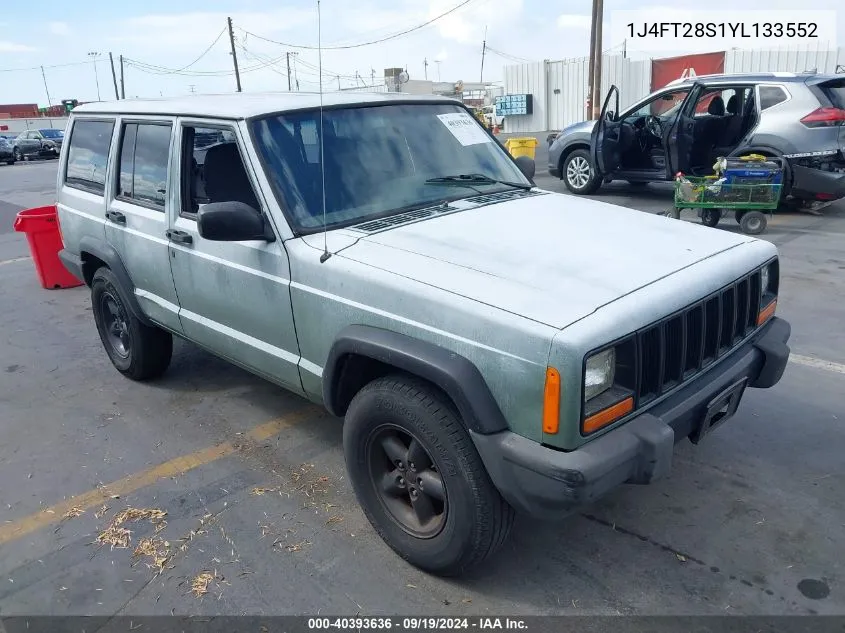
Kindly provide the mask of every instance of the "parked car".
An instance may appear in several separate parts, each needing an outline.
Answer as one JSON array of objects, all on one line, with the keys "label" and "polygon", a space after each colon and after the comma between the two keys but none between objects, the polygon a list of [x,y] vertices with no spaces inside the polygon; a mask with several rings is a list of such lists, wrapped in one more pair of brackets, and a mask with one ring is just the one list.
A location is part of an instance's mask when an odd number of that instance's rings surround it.
[{"label": "parked car", "polygon": [[9,165],[15,165],[16,160],[13,147],[6,138],[0,137],[0,162],[5,162]]},{"label": "parked car", "polygon": [[568,189],[575,194],[592,194],[605,182],[618,179],[637,184],[669,180],[679,171],[696,175],[709,173],[716,158],[754,153],[787,158],[785,193],[802,200],[825,202],[845,197],[845,77],[838,75],[767,73],[763,74],[726,74],[691,77],[673,82],[619,113],[619,91],[614,85],[606,96],[599,121],[587,121],[564,128],[555,138],[550,137],[549,173],[563,179]]},{"label": "parked car", "polygon": [[14,148],[16,160],[27,160],[33,157],[58,157],[60,153],[64,137],[64,130],[49,128],[44,129],[30,130],[21,133],[16,139],[14,143]]},{"label": "parked car", "polygon": [[[767,388],[778,382],[788,360],[790,324],[775,316],[779,283],[777,247],[765,241],[537,189],[524,174],[534,169],[531,158],[513,159],[462,103],[444,97],[341,93],[328,95],[324,111],[317,95],[232,95],[170,100],[125,100],[79,106],[69,116],[69,144],[62,151],[57,197],[65,267],[90,287],[94,321],[106,353],[118,371],[135,381],[159,377],[170,363],[173,336],[185,338],[342,416],[343,447],[352,488],[377,533],[402,557],[425,570],[458,575],[492,554],[506,539],[516,511],[543,518],[559,518],[626,482],[646,484],[670,472],[674,444],[686,437],[697,443],[735,412],[746,387]],[[230,141],[204,145],[213,130],[225,131]]]}]

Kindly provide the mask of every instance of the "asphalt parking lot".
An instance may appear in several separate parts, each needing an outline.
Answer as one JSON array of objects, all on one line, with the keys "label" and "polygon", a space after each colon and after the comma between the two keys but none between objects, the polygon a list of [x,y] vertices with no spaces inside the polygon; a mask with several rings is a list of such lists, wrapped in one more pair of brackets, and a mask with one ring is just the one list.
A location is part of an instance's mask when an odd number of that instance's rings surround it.
[{"label": "asphalt parking lot", "polygon": [[[467,578],[444,580],[425,575],[401,561],[378,538],[363,517],[344,475],[339,419],[186,343],[177,343],[172,365],[163,379],[147,384],[131,383],[114,370],[100,347],[85,288],[49,291],[39,288],[24,238],[11,230],[19,209],[54,202],[56,160],[0,167],[0,565],[0,614],[444,614],[845,614],[845,432],[842,407],[845,382],[845,203],[830,207],[821,215],[777,214],[764,237],[780,246],[782,278],[779,314],[793,323],[792,360],[781,383],[769,390],[748,392],[736,418],[697,447],[685,442],[677,446],[671,476],[648,487],[629,486],[562,522],[551,524],[520,518],[502,555]],[[654,185],[639,191],[614,183],[596,197],[651,213],[671,205],[671,191]],[[563,185],[547,176],[540,146],[537,184],[563,192]],[[132,532],[104,532],[117,513],[134,508],[121,527]],[[130,536],[128,549],[108,545]],[[722,230],[738,230],[736,223],[724,221]]]}]

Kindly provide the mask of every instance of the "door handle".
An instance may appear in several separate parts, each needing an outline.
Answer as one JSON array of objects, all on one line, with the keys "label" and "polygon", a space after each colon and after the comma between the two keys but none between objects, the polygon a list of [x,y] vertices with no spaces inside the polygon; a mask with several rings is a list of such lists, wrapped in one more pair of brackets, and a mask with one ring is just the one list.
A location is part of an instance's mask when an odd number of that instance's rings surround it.
[{"label": "door handle", "polygon": [[122,225],[126,225],[126,217],[123,213],[116,211],[108,211],[106,214],[106,218],[115,223]]},{"label": "door handle", "polygon": [[192,236],[188,233],[184,231],[178,230],[167,230],[166,235],[170,240],[176,243],[185,244],[192,244]]}]

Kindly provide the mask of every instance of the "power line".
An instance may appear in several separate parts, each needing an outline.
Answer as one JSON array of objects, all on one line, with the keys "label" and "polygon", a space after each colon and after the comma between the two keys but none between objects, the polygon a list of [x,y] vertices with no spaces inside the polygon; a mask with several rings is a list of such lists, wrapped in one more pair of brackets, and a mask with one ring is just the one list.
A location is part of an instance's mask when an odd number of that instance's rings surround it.
[{"label": "power line", "polygon": [[486,46],[486,50],[491,52],[502,58],[523,63],[531,63],[532,60],[520,57],[510,54],[504,52],[492,47],[488,43]]},{"label": "power line", "polygon": [[217,43],[221,38],[227,29],[224,27],[208,47],[194,60],[189,64],[179,69],[175,72],[180,72],[185,70],[193,66],[206,56]]},{"label": "power line", "polygon": [[90,59],[85,61],[65,63],[61,64],[27,67],[0,69],[0,72],[11,72],[30,71],[34,70],[38,71],[42,69],[50,69],[84,65],[93,63]]},{"label": "power line", "polygon": [[[357,48],[376,44],[395,39],[426,27],[433,23],[467,5],[475,0],[463,0],[459,4],[439,15],[421,24],[405,30],[379,39],[353,44],[329,46],[323,46],[321,50],[343,50]],[[242,29],[246,33],[254,37],[268,42],[287,47],[313,50],[317,50],[321,47],[306,45],[300,45],[288,43],[270,39]]]}]

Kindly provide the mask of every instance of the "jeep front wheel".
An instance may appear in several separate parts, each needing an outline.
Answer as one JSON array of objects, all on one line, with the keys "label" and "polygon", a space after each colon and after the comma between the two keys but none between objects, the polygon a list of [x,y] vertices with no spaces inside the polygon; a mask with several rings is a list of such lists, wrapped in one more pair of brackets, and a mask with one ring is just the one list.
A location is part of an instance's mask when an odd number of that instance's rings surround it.
[{"label": "jeep front wheel", "polygon": [[498,550],[505,541],[513,524],[514,511],[501,497],[489,477],[467,431],[449,400],[438,390],[425,382],[410,376],[393,375],[375,380],[362,389],[351,402],[345,418],[343,443],[348,472],[357,497],[368,519],[384,541],[403,558],[423,570],[443,575],[458,575],[479,563]]},{"label": "jeep front wheel", "polygon": [[582,149],[577,149],[568,154],[562,164],[562,177],[568,189],[575,194],[591,194],[596,192],[601,184],[601,179],[597,173],[589,151]]}]

